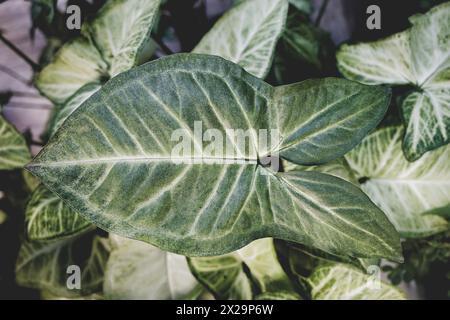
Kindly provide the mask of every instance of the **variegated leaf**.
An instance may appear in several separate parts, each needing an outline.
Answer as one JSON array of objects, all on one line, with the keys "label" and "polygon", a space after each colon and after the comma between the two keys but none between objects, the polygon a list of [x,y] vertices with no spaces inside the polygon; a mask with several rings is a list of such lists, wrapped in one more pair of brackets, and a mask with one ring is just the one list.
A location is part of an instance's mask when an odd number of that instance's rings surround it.
[{"label": "variegated leaf", "polygon": [[406,128],[403,144],[404,153],[408,160],[413,161],[418,159],[426,152],[447,144],[450,140],[450,15],[450,3],[447,2],[432,9],[426,14],[414,16],[412,20],[413,24],[410,29],[377,42],[342,47],[337,56],[339,69],[347,77],[367,84],[409,84],[421,89],[410,93],[404,100],[402,106],[402,112]]},{"label": "variegated leaf", "polygon": [[52,62],[39,73],[36,80],[36,85],[41,92],[56,104],[62,104],[76,92],[85,85],[92,82],[101,82],[121,72],[129,69],[136,64],[140,52],[147,45],[160,0],[111,0],[101,9],[97,17],[93,20],[84,24],[82,28],[82,33],[79,37],[64,45],[58,52]]},{"label": "variegated leaf", "polygon": [[311,295],[313,300],[401,300],[405,299],[404,294],[396,288],[381,281],[377,275],[366,274],[355,268],[344,264],[329,264],[318,267],[308,279],[308,282],[311,288]]},{"label": "variegated leaf", "polygon": [[[103,275],[110,248],[107,240],[89,233],[83,236],[66,240],[47,242],[24,242],[21,246],[16,264],[16,280],[19,285],[23,286],[47,291],[55,296],[64,297],[83,296],[102,291]],[[74,265],[79,266],[81,274],[81,289],[68,290],[67,286],[68,274],[68,267]]]},{"label": "variegated leaf", "polygon": [[[253,299],[255,291],[260,293],[285,291],[295,293],[289,280],[278,261],[272,238],[258,239],[245,247],[227,255],[212,257],[190,258],[189,263],[192,271],[199,281],[218,299]],[[246,275],[245,268],[248,268],[251,275]]]},{"label": "variegated leaf", "polygon": [[109,67],[109,75],[112,77],[135,66],[137,61],[138,55],[149,40],[153,24],[160,4],[160,0],[109,0],[101,9],[93,22],[84,26],[83,32],[89,34],[95,43]]},{"label": "variegated leaf", "polygon": [[[314,172],[276,174],[259,164],[260,158],[279,148],[281,156],[300,164],[323,163],[346,154],[383,117],[389,98],[389,91],[383,88],[366,86],[340,79],[328,79],[275,88],[250,75],[237,65],[218,57],[192,54],[178,54],[152,62],[117,76],[91,97],[70,117],[28,168],[78,212],[95,224],[108,231],[154,244],[165,250],[188,255],[218,255],[233,251],[258,238],[273,237],[314,245],[325,251],[366,257],[377,256],[400,259],[399,237],[382,212],[356,187],[338,178]],[[226,129],[250,130],[278,130],[282,139],[261,147],[251,133],[248,148],[229,138]],[[202,149],[208,150],[209,141],[194,133],[196,121],[201,121],[206,129],[214,129],[233,143],[229,149],[202,154]],[[180,140],[171,138],[180,128],[193,147],[181,155],[173,153]],[[332,142],[337,135],[340,143]]]},{"label": "variegated leaf", "polygon": [[25,216],[28,237],[32,240],[49,240],[69,237],[83,232],[95,227],[88,221],[83,218],[64,203],[57,195],[50,191],[45,186],[41,185],[32,193],[31,199],[27,205]]},{"label": "variegated leaf", "polygon": [[288,6],[287,0],[246,0],[239,3],[225,13],[194,49],[193,52],[220,56],[224,58],[240,65],[248,72],[260,78],[264,78],[268,71],[270,66],[277,41],[281,34],[285,24]]},{"label": "variegated leaf", "polygon": [[429,152],[420,159],[413,163],[408,162],[403,156],[401,149],[401,140],[403,129],[396,127],[380,129],[366,138],[360,145],[345,156],[349,165],[354,171],[358,178],[366,180],[362,185],[362,189],[387,215],[399,232],[406,237],[418,237],[427,236],[444,230],[448,227],[446,221],[440,217],[424,213],[450,204],[450,146],[446,146],[437,150]]},{"label": "variegated leaf", "polygon": [[[104,294],[107,299],[122,299],[131,300],[133,299],[150,300],[184,299],[200,285],[191,274],[185,257],[163,251],[149,244],[131,239],[121,238],[112,251],[106,267],[104,286]],[[120,238],[117,235],[112,238]]]},{"label": "variegated leaf", "polygon": [[0,170],[9,170],[18,168],[22,168],[26,163],[30,161],[31,157],[28,147],[24,138],[7,120],[0,115]]}]

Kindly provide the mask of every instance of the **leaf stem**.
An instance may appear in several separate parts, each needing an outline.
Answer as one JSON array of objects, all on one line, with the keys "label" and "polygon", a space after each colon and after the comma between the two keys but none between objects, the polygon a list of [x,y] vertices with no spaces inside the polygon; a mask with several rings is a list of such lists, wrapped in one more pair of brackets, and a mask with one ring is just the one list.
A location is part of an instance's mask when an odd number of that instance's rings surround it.
[{"label": "leaf stem", "polygon": [[28,86],[30,86],[30,81],[19,74],[13,70],[3,65],[0,65],[0,71],[1,71],[6,74],[19,81]]},{"label": "leaf stem", "polygon": [[15,53],[20,57],[28,64],[30,65],[33,70],[34,71],[38,71],[41,69],[39,65],[36,63],[10,41],[4,37],[2,33],[0,31],[0,40]]},{"label": "leaf stem", "polygon": [[315,21],[315,26],[319,26],[320,24],[327,7],[329,3],[329,0],[323,0],[320,8],[319,11],[318,15]]}]

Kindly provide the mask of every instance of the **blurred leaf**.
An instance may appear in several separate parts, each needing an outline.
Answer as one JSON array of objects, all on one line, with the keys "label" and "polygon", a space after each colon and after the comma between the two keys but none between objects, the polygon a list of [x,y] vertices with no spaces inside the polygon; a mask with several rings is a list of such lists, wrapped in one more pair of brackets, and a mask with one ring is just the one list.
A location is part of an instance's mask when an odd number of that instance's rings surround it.
[{"label": "blurred leaf", "polygon": [[[161,250],[144,242],[113,236],[116,242],[112,251],[106,267],[104,287],[104,294],[107,299],[136,299],[151,300],[184,299],[188,297],[199,285],[195,278],[191,274],[185,257],[167,252]],[[200,291],[190,298],[195,298],[202,292]]]},{"label": "blurred leaf", "polygon": [[[101,238],[91,233],[82,236],[65,240],[49,242],[24,242],[20,249],[16,265],[16,280],[19,285],[23,286],[47,291],[54,295],[62,297],[84,296],[89,294],[101,292],[103,281],[103,275],[110,248],[107,239]],[[81,271],[81,289],[68,290],[67,285],[68,275],[67,268],[72,265],[79,266]]]},{"label": "blurred leaf", "polygon": [[288,6],[287,0],[246,0],[238,3],[225,13],[207,34],[202,39],[192,52],[214,55],[217,55],[236,63],[243,67],[246,71],[260,78],[264,78],[270,68],[276,44],[281,34],[285,24]]},{"label": "blurred leaf", "polygon": [[230,254],[214,257],[209,257],[189,258],[189,264],[192,271],[199,281],[218,299],[252,299],[255,293],[275,293],[281,291],[286,291],[291,292],[291,295],[296,295],[290,283],[289,279],[278,262],[272,238],[266,238],[257,240],[243,248],[236,251]]},{"label": "blurred leaf", "polygon": [[28,147],[24,138],[19,132],[0,115],[0,170],[10,170],[12,169],[21,168],[31,160],[31,156]]},{"label": "blurred leaf", "polygon": [[289,3],[295,7],[298,10],[304,13],[309,15],[312,11],[312,7],[311,0],[289,0]]},{"label": "blurred leaf", "polygon": [[159,0],[111,0],[99,12],[97,16],[93,21],[84,23],[82,29],[82,35],[66,44],[59,50],[52,62],[39,73],[36,79],[36,85],[42,93],[55,103],[60,104],[64,102],[83,86],[91,82],[102,82],[111,77],[134,66],[137,62],[140,53],[148,42],[155,15],[159,7]]},{"label": "blurred leaf", "polygon": [[85,232],[90,229],[95,228],[91,223],[83,218],[69,207],[56,195],[50,191],[45,186],[41,185],[32,193],[31,199],[26,207],[25,220],[27,227],[27,235],[30,240],[50,240],[70,237]]},{"label": "blurred leaf", "polygon": [[405,299],[404,293],[394,287],[383,282],[375,275],[368,275],[351,266],[343,264],[331,264],[321,266],[315,269],[311,276],[307,280],[311,288],[311,295],[313,300],[401,300]]}]

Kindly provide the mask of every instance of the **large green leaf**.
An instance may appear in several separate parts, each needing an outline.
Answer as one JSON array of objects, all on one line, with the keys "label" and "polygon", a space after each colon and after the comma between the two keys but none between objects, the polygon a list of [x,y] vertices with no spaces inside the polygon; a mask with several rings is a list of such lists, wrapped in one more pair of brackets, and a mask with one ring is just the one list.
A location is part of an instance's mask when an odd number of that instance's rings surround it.
[{"label": "large green leaf", "polygon": [[[108,241],[90,233],[79,237],[61,241],[45,242],[39,242],[35,241],[22,243],[16,265],[16,280],[19,285],[48,291],[52,294],[57,296],[66,297],[85,295],[101,291],[103,280],[103,274],[110,250]],[[73,265],[79,266],[81,273],[81,289],[67,289],[67,278],[71,275],[67,273],[68,267]]]},{"label": "large green leaf", "polygon": [[403,156],[401,145],[402,129],[397,127],[392,127],[379,130],[366,138],[360,145],[345,156],[349,165],[354,171],[357,177],[366,181],[362,184],[362,188],[377,205],[385,212],[396,228],[405,237],[418,237],[430,235],[447,229],[447,223],[443,218],[433,215],[424,213],[431,210],[440,208],[450,204],[450,146],[446,146],[428,153],[414,163],[408,162]]},{"label": "large green leaf", "polygon": [[26,212],[27,236],[32,240],[48,240],[67,237],[83,232],[93,227],[91,223],[83,218],[64,203],[57,195],[50,191],[45,186],[41,185],[32,193],[31,199],[27,205]]},{"label": "large green leaf", "polygon": [[25,140],[23,136],[10,124],[0,115],[0,170],[6,170],[20,168],[24,166],[31,158],[30,153]]},{"label": "large green leaf", "polygon": [[[315,80],[289,86],[275,88],[250,75],[238,66],[219,57],[191,54],[180,54],[157,60],[117,76],[91,97],[69,117],[48,144],[28,167],[49,188],[90,221],[108,231],[148,242],[166,250],[188,255],[219,255],[233,251],[258,238],[273,237],[305,243],[329,252],[361,256],[381,256],[397,260],[400,255],[399,239],[394,229],[380,210],[356,187],[338,178],[314,172],[278,174],[259,164],[266,155],[279,149],[281,156],[300,164],[322,163],[345,154],[382,119],[389,100],[389,91],[380,87],[366,86],[340,79]],[[237,143],[225,129],[279,130],[280,131],[281,141],[272,141],[273,146],[260,147],[251,133],[248,148]],[[207,152],[209,144],[194,134],[195,121],[201,121],[206,128],[212,128],[233,142],[223,153]],[[191,136],[194,146],[181,155],[171,153],[180,142],[170,138],[177,129]]]},{"label": "large green leaf", "polygon": [[52,62],[39,73],[36,80],[36,85],[40,91],[55,103],[62,104],[78,90],[85,85],[92,82],[100,82],[130,68],[135,65],[140,52],[147,44],[155,16],[159,6],[160,0],[111,0],[101,9],[97,17],[92,21],[85,23],[82,28],[82,35],[63,46],[58,52]]},{"label": "large green leaf", "polygon": [[[214,257],[208,257],[190,258],[189,261],[191,269],[198,280],[206,286],[214,295],[217,299],[253,299],[254,293],[277,292],[281,291],[295,293],[287,276],[278,261],[272,239],[266,238],[257,240],[241,249],[226,255]],[[250,274],[245,271],[248,269]]]},{"label": "large green leaf", "polygon": [[348,46],[344,45],[337,54],[338,66],[341,71],[346,77],[369,84],[410,84],[420,89],[409,94],[403,101],[402,110],[406,128],[403,144],[404,155],[411,161],[416,160],[426,152],[447,144],[450,140],[450,4],[448,2],[434,8],[424,15],[418,15],[411,18],[412,27],[405,31],[394,35],[386,39],[371,43]]},{"label": "large green leaf", "polygon": [[353,267],[343,264],[329,264],[318,267],[308,279],[308,282],[311,287],[311,295],[313,300],[401,300],[405,299],[404,294],[394,287],[383,282],[375,275],[368,275]]},{"label": "large green leaf", "polygon": [[264,78],[269,69],[277,41],[281,34],[285,24],[288,6],[287,0],[247,0],[239,3],[225,13],[194,49],[193,52],[206,54],[217,55],[240,65],[248,72],[260,78]]},{"label": "large green leaf", "polygon": [[136,299],[153,300],[182,299],[189,295],[199,284],[191,274],[185,257],[163,251],[155,247],[143,242],[122,238],[112,251],[106,267],[105,275],[104,290],[105,297],[111,299]]}]

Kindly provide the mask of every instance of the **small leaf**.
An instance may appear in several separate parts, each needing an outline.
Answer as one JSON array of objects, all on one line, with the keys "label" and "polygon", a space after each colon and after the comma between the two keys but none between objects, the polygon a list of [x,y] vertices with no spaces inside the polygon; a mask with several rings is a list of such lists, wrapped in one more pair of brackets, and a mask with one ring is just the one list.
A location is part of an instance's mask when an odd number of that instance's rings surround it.
[{"label": "small leaf", "polygon": [[405,237],[424,237],[445,230],[448,226],[445,220],[435,215],[424,215],[423,213],[450,204],[450,164],[448,160],[450,156],[450,146],[446,146],[437,150],[428,153],[414,163],[408,162],[403,156],[401,149],[401,138],[403,130],[397,127],[392,127],[379,130],[366,138],[360,145],[345,156],[348,163],[359,179],[364,177],[367,181],[362,184],[362,190],[385,212],[400,234]]},{"label": "small leaf", "polygon": [[288,2],[285,0],[247,0],[238,3],[221,17],[213,27],[202,39],[198,45],[194,48],[193,52],[220,56],[241,66],[248,72],[260,78],[264,78],[269,70],[276,44],[283,30],[285,24],[288,7]]},{"label": "small leaf", "polygon": [[63,203],[61,199],[41,184],[32,194],[31,199],[28,204],[26,210],[25,217],[27,228],[27,234],[30,240],[49,240],[69,237],[86,231],[94,227],[91,223],[83,218],[69,207]]},{"label": "small leaf", "polygon": [[[90,233],[79,237],[61,241],[45,242],[24,242],[20,249],[16,265],[16,281],[21,286],[44,290],[54,295],[62,297],[82,296],[101,291],[103,280],[103,273],[109,253],[109,243],[105,240]],[[68,290],[67,286],[67,279],[68,277],[67,268],[72,265],[76,265],[80,267],[81,275],[81,289]],[[85,250],[90,247],[91,249]]]},{"label": "small leaf", "polygon": [[308,280],[311,290],[312,299],[317,300],[404,300],[405,297],[403,293],[393,286],[386,284],[374,275],[368,275],[353,267],[343,264],[329,264],[317,268]]},{"label": "small leaf", "polygon": [[[191,54],[178,54],[133,69],[114,78],[88,99],[62,126],[50,142],[28,167],[48,187],[87,219],[104,229],[121,235],[148,242],[168,251],[191,256],[219,255],[233,251],[258,238],[272,237],[314,245],[327,252],[370,257],[399,258],[400,248],[398,236],[382,212],[357,188],[343,180],[319,173],[275,174],[259,164],[260,157],[270,153],[269,146],[260,147],[252,135],[249,149],[233,141],[223,154],[211,154],[212,163],[201,161],[201,148],[209,143],[193,133],[195,121],[203,121],[205,129],[215,128],[226,138],[226,129],[255,130],[279,129],[284,139],[273,148],[282,148],[280,155],[298,163],[326,162],[347,152],[383,117],[390,93],[383,88],[365,86],[344,80],[329,79],[284,87],[274,88],[244,71],[238,66],[219,57]],[[190,135],[193,148],[178,158],[183,161],[173,161],[172,150],[179,143],[170,138],[179,129]],[[306,151],[295,154],[301,144]],[[331,143],[339,134],[339,144]],[[325,97],[317,97],[318,92],[327,93]],[[297,96],[293,88],[300,88]]]},{"label": "small leaf", "polygon": [[[257,240],[233,253],[221,256],[215,257],[189,258],[189,264],[194,274],[201,283],[218,299],[252,299],[254,290],[265,293],[265,292],[294,291],[287,276],[278,261],[272,239],[267,238]],[[249,269],[250,275],[247,275],[245,267]]]},{"label": "small leaf", "polygon": [[185,257],[163,251],[155,247],[143,242],[122,238],[112,251],[106,267],[105,275],[104,290],[105,297],[109,299],[128,299],[153,300],[182,299],[189,295],[199,284],[191,274]]},{"label": "small leaf", "polygon": [[111,0],[99,12],[98,16],[92,21],[82,25],[82,35],[63,46],[58,52],[52,62],[39,73],[36,79],[36,85],[41,92],[56,104],[62,104],[78,90],[88,83],[95,82],[100,82],[132,67],[137,63],[137,57],[148,41],[154,18],[159,7],[160,0]]},{"label": "small leaf", "polygon": [[9,170],[18,168],[22,168],[26,163],[30,161],[31,157],[30,153],[25,140],[23,136],[10,124],[0,115],[0,170]]}]

